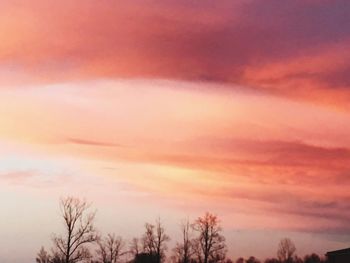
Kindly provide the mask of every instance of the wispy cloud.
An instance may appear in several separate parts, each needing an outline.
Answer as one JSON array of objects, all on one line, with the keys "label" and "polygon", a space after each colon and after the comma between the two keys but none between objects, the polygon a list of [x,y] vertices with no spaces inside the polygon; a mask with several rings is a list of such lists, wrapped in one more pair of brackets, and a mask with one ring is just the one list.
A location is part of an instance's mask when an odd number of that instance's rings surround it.
[{"label": "wispy cloud", "polygon": [[110,147],[124,147],[123,145],[115,143],[104,142],[89,140],[78,138],[67,138],[66,140],[68,143],[81,145],[92,146]]},{"label": "wispy cloud", "polygon": [[3,180],[7,181],[14,184],[19,184],[23,183],[29,179],[33,178],[35,176],[35,172],[31,171],[16,171],[12,172],[2,173],[0,175],[0,179]]}]

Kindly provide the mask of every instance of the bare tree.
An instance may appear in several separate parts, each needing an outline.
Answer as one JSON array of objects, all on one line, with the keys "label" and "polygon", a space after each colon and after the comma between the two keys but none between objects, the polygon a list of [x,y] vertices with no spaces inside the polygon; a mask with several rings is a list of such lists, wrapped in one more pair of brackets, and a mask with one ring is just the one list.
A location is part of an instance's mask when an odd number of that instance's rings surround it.
[{"label": "bare tree", "polygon": [[264,263],[280,263],[280,261],[278,259],[274,258],[269,258],[265,260]]},{"label": "bare tree", "polygon": [[256,258],[254,256],[250,256],[246,261],[246,263],[260,263],[260,261]]},{"label": "bare tree", "polygon": [[146,223],[145,226],[145,232],[142,238],[143,252],[146,253],[151,254],[155,254],[155,232],[154,234],[155,225],[148,223]]},{"label": "bare tree", "polygon": [[51,263],[65,263],[65,258],[63,258],[61,253],[59,253],[56,251],[52,250],[52,256],[50,262]]},{"label": "bare tree", "polygon": [[38,254],[37,253],[36,262],[39,263],[50,263],[51,261],[51,257],[47,251],[46,251],[44,247],[41,247],[41,248]]},{"label": "bare tree", "polygon": [[294,256],[291,262],[296,263],[304,263],[303,259],[297,256]]},{"label": "bare tree", "polygon": [[133,238],[130,243],[129,252],[130,253],[135,257],[136,256],[141,253],[142,250],[139,238]]},{"label": "bare tree", "polygon": [[158,219],[155,225],[147,223],[145,225],[146,230],[142,238],[143,246],[144,253],[146,253],[154,257],[154,261],[157,263],[161,263],[165,257],[165,252],[167,248],[166,243],[166,242],[170,240],[169,236],[165,234],[165,230],[161,223],[160,219]]},{"label": "bare tree", "polygon": [[304,263],[321,263],[322,261],[320,257],[318,257],[320,256],[314,253],[310,254],[312,255],[306,255],[304,258]]},{"label": "bare tree", "polygon": [[115,234],[108,234],[107,238],[97,240],[98,245],[98,249],[96,251],[97,254],[101,263],[115,263],[118,261],[119,257],[125,254],[125,252],[122,252],[123,246],[124,248],[124,243],[121,237],[116,237]]},{"label": "bare tree", "polygon": [[293,261],[293,257],[296,251],[296,248],[293,242],[288,238],[285,238],[281,240],[278,247],[277,256],[281,263],[292,263]]},{"label": "bare tree", "polygon": [[226,254],[226,250],[225,239],[221,232],[222,230],[219,224],[218,218],[214,215],[207,212],[203,217],[199,217],[192,226],[194,230],[198,232],[199,235],[197,239],[197,244],[195,244],[197,248],[197,253],[198,259],[200,263],[217,262],[224,261]]},{"label": "bare tree", "polygon": [[191,229],[189,221],[187,220],[181,224],[182,239],[182,243],[177,243],[174,249],[173,248],[174,255],[173,257],[175,262],[180,263],[189,263],[194,253],[194,251],[190,235],[190,231]]},{"label": "bare tree", "polygon": [[156,249],[156,257],[157,261],[155,262],[159,263],[163,260],[165,256],[165,251],[167,250],[166,241],[167,243],[170,239],[170,237],[169,236],[165,234],[165,230],[161,223],[160,218],[156,221],[156,241],[155,245]]},{"label": "bare tree", "polygon": [[61,211],[64,222],[66,232],[64,236],[54,236],[53,240],[56,252],[59,257],[64,259],[64,263],[75,263],[91,257],[87,245],[97,240],[96,232],[93,223],[95,215],[95,212],[88,212],[89,206],[85,201],[72,197],[61,199],[60,204]]}]

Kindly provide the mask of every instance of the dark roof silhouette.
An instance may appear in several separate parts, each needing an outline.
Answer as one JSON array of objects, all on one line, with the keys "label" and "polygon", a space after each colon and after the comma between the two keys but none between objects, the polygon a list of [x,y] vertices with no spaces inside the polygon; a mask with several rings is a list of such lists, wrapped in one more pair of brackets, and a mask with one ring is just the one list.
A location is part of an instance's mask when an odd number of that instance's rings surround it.
[{"label": "dark roof silhouette", "polygon": [[327,252],[326,256],[327,255],[345,255],[343,254],[347,255],[350,254],[350,248],[347,248],[345,249],[338,250]]},{"label": "dark roof silhouette", "polygon": [[345,248],[347,249],[343,249],[334,251],[327,252],[326,255],[329,263],[349,263],[350,261],[350,248]]}]

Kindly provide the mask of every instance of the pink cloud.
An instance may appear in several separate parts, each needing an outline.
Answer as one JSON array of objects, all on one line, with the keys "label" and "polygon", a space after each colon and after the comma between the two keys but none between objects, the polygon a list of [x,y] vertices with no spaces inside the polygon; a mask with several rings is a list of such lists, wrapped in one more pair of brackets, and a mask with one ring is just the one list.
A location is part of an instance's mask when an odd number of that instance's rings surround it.
[{"label": "pink cloud", "polygon": [[0,68],[7,73],[10,68],[11,74],[4,74],[3,83],[48,82],[102,78],[159,78],[183,80],[208,81],[242,84],[266,92],[287,96],[303,98],[322,103],[347,105],[349,81],[346,73],[349,67],[347,48],[350,36],[348,15],[350,8],[347,1],[338,1],[336,5],[329,2],[317,3],[313,1],[288,1],[282,6],[279,1],[269,0],[262,3],[258,1],[223,1],[216,5],[206,1],[199,4],[190,4],[185,1],[178,1],[174,3],[170,1],[133,1],[126,3],[111,3],[107,1],[59,1],[39,1],[29,4],[24,1],[10,2],[5,1],[2,5],[0,30],[3,36],[0,46]]}]

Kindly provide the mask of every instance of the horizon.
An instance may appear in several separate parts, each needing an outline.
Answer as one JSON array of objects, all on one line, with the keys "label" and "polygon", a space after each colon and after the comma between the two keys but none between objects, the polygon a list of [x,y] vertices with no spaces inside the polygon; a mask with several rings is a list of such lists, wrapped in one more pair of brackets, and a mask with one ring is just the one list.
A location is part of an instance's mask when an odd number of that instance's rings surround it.
[{"label": "horizon", "polygon": [[41,246],[51,247],[51,234],[63,232],[58,205],[59,197],[72,196],[88,200],[98,210],[95,225],[104,234],[113,232],[129,240],[143,233],[144,224],[160,217],[170,238],[169,248],[180,238],[179,223],[184,219],[194,220],[206,212],[214,213],[221,220],[230,258],[255,256],[261,259],[275,256],[279,240],[289,238],[295,243],[298,256],[315,253],[323,256],[326,252],[350,247],[350,74],[350,1],[276,0],[199,1],[141,0],[120,1],[96,0],[57,1],[51,0],[3,0],[0,4],[0,205],[2,209],[0,253],[0,262],[22,263],[33,262]]}]

